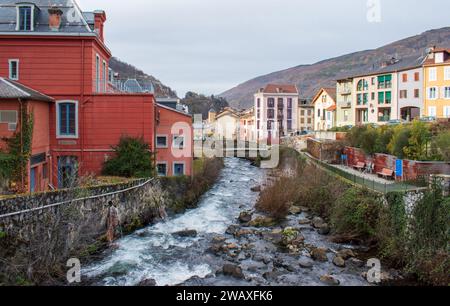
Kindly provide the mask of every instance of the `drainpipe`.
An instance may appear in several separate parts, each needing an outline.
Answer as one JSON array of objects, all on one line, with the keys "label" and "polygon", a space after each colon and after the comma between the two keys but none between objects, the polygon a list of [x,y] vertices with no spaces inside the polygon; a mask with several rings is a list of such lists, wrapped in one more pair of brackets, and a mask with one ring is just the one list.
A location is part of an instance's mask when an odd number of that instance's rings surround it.
[{"label": "drainpipe", "polygon": [[[84,126],[84,107],[85,101],[84,101],[85,79],[84,71],[85,57],[85,43],[84,38],[81,42],[81,92],[80,96],[81,98],[80,109],[81,113],[79,125],[80,147],[80,164],[82,165],[84,158],[84,135],[85,131]],[[80,168],[79,165],[78,168]],[[84,171],[79,171],[82,172]]]}]

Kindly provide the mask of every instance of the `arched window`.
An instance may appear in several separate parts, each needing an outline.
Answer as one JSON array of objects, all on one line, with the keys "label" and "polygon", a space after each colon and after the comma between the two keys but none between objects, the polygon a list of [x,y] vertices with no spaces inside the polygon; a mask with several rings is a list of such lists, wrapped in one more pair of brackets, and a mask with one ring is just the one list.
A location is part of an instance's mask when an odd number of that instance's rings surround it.
[{"label": "arched window", "polygon": [[364,91],[368,90],[368,82],[364,79],[362,80],[360,80],[357,85],[357,91]]}]

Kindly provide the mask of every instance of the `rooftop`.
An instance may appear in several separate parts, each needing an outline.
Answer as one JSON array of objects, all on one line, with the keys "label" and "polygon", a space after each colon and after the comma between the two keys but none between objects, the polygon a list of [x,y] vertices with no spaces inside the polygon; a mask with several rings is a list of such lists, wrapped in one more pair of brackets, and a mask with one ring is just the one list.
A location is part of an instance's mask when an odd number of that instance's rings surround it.
[{"label": "rooftop", "polygon": [[64,33],[68,34],[73,33],[83,33],[95,35],[94,28],[94,12],[82,12],[75,0],[29,0],[25,1],[11,0],[2,0],[0,6],[0,32],[16,32],[17,14],[16,4],[34,4],[37,10],[37,14],[35,14],[35,22],[34,31],[29,33],[54,33],[49,26],[49,14],[48,9],[55,7],[61,10],[63,14],[62,15],[61,25],[57,33],[59,34]]},{"label": "rooftop", "polygon": [[54,99],[48,96],[14,81],[0,77],[0,99],[20,99],[35,100],[47,102],[54,102]]},{"label": "rooftop", "polygon": [[267,84],[265,88],[261,88],[259,92],[274,94],[280,93],[285,94],[299,94],[299,92],[296,85],[288,84]]}]

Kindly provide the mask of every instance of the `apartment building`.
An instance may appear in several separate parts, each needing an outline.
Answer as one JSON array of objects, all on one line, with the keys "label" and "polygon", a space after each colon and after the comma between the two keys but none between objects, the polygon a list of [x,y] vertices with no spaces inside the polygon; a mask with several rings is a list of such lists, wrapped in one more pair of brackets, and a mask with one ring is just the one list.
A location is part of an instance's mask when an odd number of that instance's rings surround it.
[{"label": "apartment building", "polygon": [[336,87],[336,126],[340,127],[347,126],[355,126],[355,109],[354,104],[352,99],[353,83],[353,78],[344,78],[346,79],[337,80]]},{"label": "apartment building", "polygon": [[282,84],[268,84],[266,87],[262,88],[256,93],[254,95],[255,119],[256,123],[255,128],[255,135],[258,140],[272,139],[278,135],[281,137],[286,136],[296,131],[297,127],[299,92],[296,85]]},{"label": "apartment building", "polygon": [[304,99],[300,99],[299,101],[298,108],[298,125],[297,129],[299,132],[312,131],[314,130],[314,105],[312,105],[310,101]]},{"label": "apartment building", "polygon": [[425,92],[424,111],[426,116],[437,118],[450,118],[450,50],[440,49],[436,49],[432,49],[424,63],[424,86]]}]

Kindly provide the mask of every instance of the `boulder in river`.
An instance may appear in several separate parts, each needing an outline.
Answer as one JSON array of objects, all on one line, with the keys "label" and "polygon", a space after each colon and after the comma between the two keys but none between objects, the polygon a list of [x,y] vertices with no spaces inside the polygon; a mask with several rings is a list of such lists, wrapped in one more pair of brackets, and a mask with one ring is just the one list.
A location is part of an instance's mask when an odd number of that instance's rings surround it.
[{"label": "boulder in river", "polygon": [[301,213],[302,211],[302,209],[300,207],[292,205],[289,209],[289,213],[293,215],[296,215]]},{"label": "boulder in river", "polygon": [[355,253],[350,249],[342,249],[337,252],[337,256],[338,256],[346,260],[350,258],[356,257]]},{"label": "boulder in river", "polygon": [[305,258],[300,258],[298,262],[299,266],[303,268],[307,268],[308,269],[313,267],[313,261],[309,259]]},{"label": "boulder in river", "polygon": [[253,192],[261,192],[261,186],[254,186],[256,187],[252,187],[251,190]]},{"label": "boulder in river", "polygon": [[197,237],[197,231],[195,230],[185,229],[187,230],[184,230],[172,233],[173,236],[184,237]]},{"label": "boulder in river", "polygon": [[153,287],[157,285],[156,281],[153,279],[144,279],[146,280],[142,280],[138,285],[138,286],[147,287]]},{"label": "boulder in river", "polygon": [[259,216],[249,222],[248,225],[252,227],[269,227],[275,225],[275,223],[276,223],[274,219],[269,217]]},{"label": "boulder in river", "polygon": [[237,265],[229,263],[227,263],[223,265],[223,274],[226,275],[231,276],[235,278],[242,279],[244,278],[244,275],[241,268]]},{"label": "boulder in river", "polygon": [[330,228],[328,224],[327,223],[323,223],[318,229],[318,233],[321,235],[328,235],[330,232]]},{"label": "boulder in river", "polygon": [[345,261],[342,257],[336,256],[335,256],[333,260],[333,264],[338,267],[345,267]]},{"label": "boulder in river", "polygon": [[251,221],[252,219],[252,215],[251,213],[247,211],[244,211],[240,213],[238,220],[242,223],[247,223]]},{"label": "boulder in river", "polygon": [[324,283],[325,284],[332,286],[338,286],[340,283],[340,281],[329,275],[324,275],[320,277],[320,281]]},{"label": "boulder in river", "polygon": [[327,249],[323,248],[312,248],[311,252],[311,256],[314,260],[324,262],[328,261],[327,254]]},{"label": "boulder in river", "polygon": [[314,219],[313,217],[312,224],[313,226],[318,229],[325,224],[324,220],[323,219],[319,217],[315,217]]},{"label": "boulder in river", "polygon": [[234,235],[240,228],[240,226],[238,225],[231,225],[227,228],[226,232],[227,234]]}]

